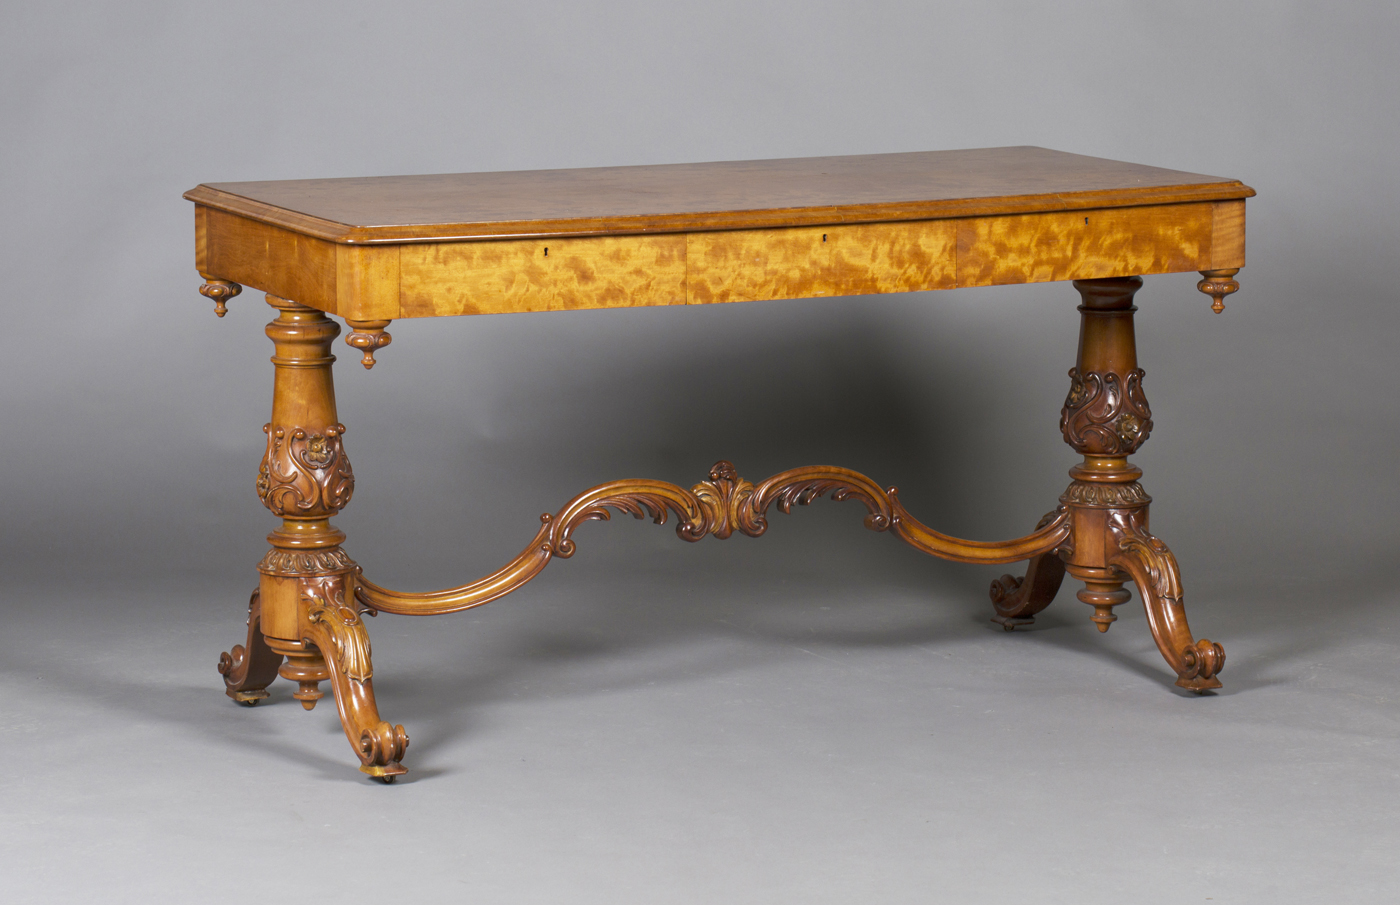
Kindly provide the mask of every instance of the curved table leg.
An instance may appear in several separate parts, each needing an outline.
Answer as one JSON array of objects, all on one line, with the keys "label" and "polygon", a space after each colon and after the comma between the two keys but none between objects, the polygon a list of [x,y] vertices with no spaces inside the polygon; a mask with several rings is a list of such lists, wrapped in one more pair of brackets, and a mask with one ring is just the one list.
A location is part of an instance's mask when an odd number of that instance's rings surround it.
[{"label": "curved table leg", "polygon": [[1177,562],[1166,545],[1146,529],[1144,509],[1141,516],[1135,511],[1115,512],[1108,526],[1119,548],[1112,558],[1113,564],[1127,573],[1138,587],[1154,639],[1165,660],[1178,674],[1177,685],[1197,692],[1222,687],[1217,675],[1224,665],[1225,655],[1222,646],[1205,639],[1195,640],[1188,624],[1182,600],[1183,595]]},{"label": "curved table leg", "polygon": [[[1028,563],[1026,573],[1023,577],[1006,574],[992,581],[989,593],[995,612],[991,621],[998,623],[1008,632],[1034,623],[1034,615],[1046,608],[1054,599],[1063,581],[1066,569],[1057,551],[1050,551],[1031,558]],[[1037,525],[1038,530],[1051,523],[1060,513],[1056,510],[1046,515]]]},{"label": "curved table leg", "polygon": [[408,771],[400,764],[410,740],[402,725],[392,725],[380,718],[373,689],[369,638],[357,608],[345,603],[344,579],[306,588],[306,643],[320,650],[323,655],[345,734],[361,760],[361,771],[387,784]]},{"label": "curved table leg", "polygon": [[283,657],[269,647],[261,629],[260,593],[254,590],[249,603],[246,645],[234,645],[231,650],[220,655],[218,670],[224,677],[227,695],[239,704],[250,706],[269,696],[266,687],[276,679]]}]

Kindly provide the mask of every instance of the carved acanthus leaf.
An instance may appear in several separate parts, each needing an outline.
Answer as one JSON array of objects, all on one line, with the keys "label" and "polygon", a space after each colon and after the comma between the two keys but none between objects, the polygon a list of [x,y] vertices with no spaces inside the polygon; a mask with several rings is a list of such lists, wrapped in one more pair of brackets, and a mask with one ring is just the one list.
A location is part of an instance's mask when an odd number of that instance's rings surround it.
[{"label": "carved acanthus leaf", "polygon": [[320,625],[329,637],[331,650],[322,650],[323,655],[333,658],[341,674],[355,681],[364,682],[372,677],[371,651],[369,637],[356,609],[345,603],[345,576],[327,576],[302,582],[302,594],[307,603],[307,618],[311,623]]},{"label": "carved acanthus leaf", "polygon": [[1151,498],[1138,482],[1118,483],[1098,483],[1082,481],[1076,481],[1069,486],[1060,499],[1061,503],[1096,508],[1110,508],[1143,506],[1151,502]]},{"label": "carved acanthus leaf", "polygon": [[721,540],[730,537],[735,529],[752,536],[755,532],[752,513],[747,504],[753,499],[754,485],[749,481],[739,478],[732,463],[721,460],[710,469],[709,480],[694,485],[691,489],[705,513],[708,531]]},{"label": "carved acanthus leaf", "polygon": [[261,572],[272,575],[303,576],[310,576],[328,573],[353,571],[357,565],[344,551],[337,547],[328,550],[292,551],[274,548],[269,550],[260,562],[258,567]]},{"label": "carved acanthus leaf", "polygon": [[260,466],[257,487],[259,496],[270,511],[279,516],[326,517],[333,515],[349,503],[354,490],[354,477],[349,460],[343,449],[341,438],[346,428],[338,423],[318,432],[297,428],[274,427],[269,423],[263,427],[268,439],[267,449]]},{"label": "carved acanthus leaf", "polygon": [[1124,553],[1136,559],[1143,567],[1156,594],[1162,598],[1179,602],[1183,595],[1179,574],[1179,568],[1174,556],[1165,543],[1150,533],[1144,525],[1146,509],[1124,509],[1110,512],[1108,523],[1110,534]]},{"label": "carved acanthus leaf", "polygon": [[1062,412],[1061,427],[1065,441],[1081,454],[1109,456],[1127,455],[1137,450],[1148,437],[1153,426],[1149,406],[1142,390],[1143,370],[1135,368],[1122,376],[1112,372],[1081,372],[1076,368],[1070,370],[1071,386]]},{"label": "carved acanthus leaf", "polygon": [[663,481],[617,481],[594,488],[574,499],[558,515],[542,515],[543,551],[566,558],[576,552],[571,532],[585,521],[610,519],[609,508],[640,518],[649,517],[657,524],[664,524],[671,511],[678,516],[677,536],[693,543],[711,534],[723,540],[737,531],[749,536],[761,536],[767,529],[766,512],[775,502],[784,513],[794,505],[805,505],[830,492],[832,500],[859,499],[868,506],[867,527],[885,531],[893,522],[892,500],[864,476],[841,469],[818,467],[795,469],[771,478],[758,487],[738,476],[732,464],[721,460],[710,469],[709,478],[688,490]]}]

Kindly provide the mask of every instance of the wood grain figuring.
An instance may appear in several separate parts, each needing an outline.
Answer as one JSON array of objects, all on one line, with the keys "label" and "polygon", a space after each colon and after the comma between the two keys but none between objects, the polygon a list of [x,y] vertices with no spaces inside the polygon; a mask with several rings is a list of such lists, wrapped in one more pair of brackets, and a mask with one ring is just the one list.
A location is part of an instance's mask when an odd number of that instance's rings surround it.
[{"label": "wood grain figuring", "polygon": [[328,242],[216,210],[208,210],[205,215],[206,266],[202,272],[245,285],[331,313],[339,313],[336,286],[337,273],[336,246]]},{"label": "wood grain figuring", "polygon": [[196,238],[195,265],[197,272],[208,277],[208,220],[212,209],[198,203],[195,208],[195,228]]},{"label": "wood grain figuring", "polygon": [[411,317],[685,304],[686,237],[672,235],[552,240],[502,241],[400,246],[400,317]]},{"label": "wood grain figuring", "polygon": [[337,313],[348,319],[359,320],[389,320],[397,317],[400,309],[400,248],[396,246],[378,246],[362,247],[338,245],[335,247]]},{"label": "wood grain figuring", "polygon": [[957,244],[957,285],[962,287],[1082,279],[1197,270],[1199,261],[1208,260],[1213,225],[1211,204],[1183,204],[1163,206],[993,217],[960,221]]},{"label": "wood grain figuring", "polygon": [[954,257],[956,233],[953,221],[920,221],[916,222],[753,231],[690,233],[687,244],[688,302],[694,304],[869,294],[951,288],[954,284]]},{"label": "wood grain figuring", "polygon": [[231,183],[200,185],[184,195],[193,202],[336,243],[361,244],[752,229],[948,218],[1246,198],[1255,193],[1240,181],[1030,147],[1016,147],[854,156],[512,172]]},{"label": "wood grain figuring", "polygon": [[1211,258],[1212,266],[1208,270],[1238,269],[1245,267],[1245,201],[1218,202],[1212,205],[1213,211]]}]

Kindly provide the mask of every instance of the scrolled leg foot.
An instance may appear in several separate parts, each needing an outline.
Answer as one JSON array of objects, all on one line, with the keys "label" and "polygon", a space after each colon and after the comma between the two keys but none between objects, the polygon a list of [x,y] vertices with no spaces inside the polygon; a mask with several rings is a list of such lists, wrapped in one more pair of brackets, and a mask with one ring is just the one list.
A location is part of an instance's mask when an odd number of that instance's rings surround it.
[{"label": "scrolled leg foot", "polygon": [[1178,678],[1177,685],[1193,690],[1206,690],[1221,687],[1216,675],[1224,667],[1225,653],[1221,645],[1202,638],[1195,645],[1183,651],[1182,658],[1186,669]]},{"label": "scrolled leg foot", "polygon": [[392,783],[395,777],[407,772],[400,762],[410,741],[403,725],[392,725],[382,720],[376,727],[363,730],[360,740],[359,753],[363,762],[361,772],[387,783]]},{"label": "scrolled leg foot", "polygon": [[277,678],[282,656],[269,647],[262,633],[260,622],[261,613],[259,592],[255,591],[250,598],[246,645],[234,645],[231,650],[220,655],[218,671],[224,678],[227,696],[243,706],[251,706],[268,697],[267,686]]}]

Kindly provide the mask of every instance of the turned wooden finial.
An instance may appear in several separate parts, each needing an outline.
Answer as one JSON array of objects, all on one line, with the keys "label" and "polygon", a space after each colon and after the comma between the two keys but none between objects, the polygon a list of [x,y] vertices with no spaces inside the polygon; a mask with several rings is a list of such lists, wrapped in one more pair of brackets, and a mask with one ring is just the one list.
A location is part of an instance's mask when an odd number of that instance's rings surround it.
[{"label": "turned wooden finial", "polygon": [[222,318],[227,312],[226,301],[241,293],[242,285],[229,281],[207,278],[205,284],[199,287],[200,294],[214,301],[216,315]]},{"label": "turned wooden finial", "polygon": [[358,321],[347,319],[347,323],[353,331],[346,337],[346,344],[363,351],[361,362],[366,369],[371,369],[375,363],[374,352],[392,343],[392,336],[384,330],[392,322],[388,320]]},{"label": "turned wooden finial", "polygon": [[1239,283],[1232,278],[1239,272],[1239,268],[1217,270],[1201,271],[1203,278],[1197,285],[1198,290],[1212,297],[1213,301],[1212,308],[1217,314],[1224,310],[1224,298],[1239,290]]},{"label": "turned wooden finial", "polygon": [[1097,572],[1102,571],[1103,575],[1094,575],[1084,578],[1086,587],[1076,594],[1079,600],[1094,607],[1094,614],[1090,617],[1099,632],[1107,632],[1110,626],[1118,618],[1113,612],[1114,607],[1125,603],[1131,599],[1131,592],[1122,587],[1122,577],[1114,575],[1110,570],[1093,570]]}]

